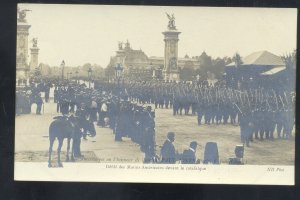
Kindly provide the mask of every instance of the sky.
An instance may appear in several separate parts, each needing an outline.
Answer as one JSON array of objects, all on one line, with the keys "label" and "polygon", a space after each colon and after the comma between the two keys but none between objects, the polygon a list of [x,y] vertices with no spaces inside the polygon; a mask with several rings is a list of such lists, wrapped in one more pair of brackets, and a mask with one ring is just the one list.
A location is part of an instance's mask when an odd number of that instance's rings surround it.
[{"label": "sky", "polygon": [[180,32],[178,46],[178,56],[183,57],[187,54],[191,56],[199,56],[204,51],[214,58],[228,56],[232,56],[237,52],[243,57],[257,51],[267,50],[277,55],[284,55],[296,49],[297,9],[279,8],[236,8],[190,7],[144,6],[120,6],[84,5],[26,4],[19,4],[20,9],[31,9],[27,14],[26,18],[31,27],[29,31],[29,41],[34,37],[38,37],[39,57],[39,62],[45,63],[51,66],[59,66],[63,59],[67,66],[79,66],[87,63],[96,64],[106,67],[118,48],[118,41],[124,42],[128,39],[133,49],[141,49],[149,56],[164,56],[164,44],[162,32],[167,30],[168,19],[165,12],[175,15],[175,25]]}]

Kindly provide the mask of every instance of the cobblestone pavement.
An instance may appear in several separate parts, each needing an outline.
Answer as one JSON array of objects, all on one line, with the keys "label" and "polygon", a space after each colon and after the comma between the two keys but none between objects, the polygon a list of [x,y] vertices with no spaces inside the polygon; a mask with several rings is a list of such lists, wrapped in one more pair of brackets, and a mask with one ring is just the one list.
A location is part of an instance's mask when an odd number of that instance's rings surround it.
[{"label": "cobblestone pavement", "polygon": [[[238,126],[230,125],[204,125],[198,126],[196,116],[172,116],[172,109],[156,109],[156,141],[157,145],[156,149],[158,154],[168,131],[174,131],[176,135],[174,144],[176,149],[180,152],[187,148],[191,141],[196,140],[199,144],[196,154],[198,158],[203,159],[205,146],[206,142],[217,142],[219,150],[219,154],[222,164],[228,163],[228,158],[234,156],[234,151],[235,145],[240,144],[240,135]],[[53,117],[57,115],[56,110],[56,104],[52,103],[46,103],[44,109],[44,114],[40,115],[31,114],[18,116],[16,118],[15,148],[16,156],[16,161],[23,161],[30,157],[30,155],[38,160],[45,161],[49,144],[48,133],[48,129]],[[124,142],[115,142],[113,132],[108,128],[102,128],[96,127],[97,135],[95,138],[88,138],[88,140],[82,140],[81,148],[83,152],[93,152],[96,156],[95,158],[97,162],[142,162],[144,155],[137,144],[133,143],[129,138],[124,138]],[[254,140],[250,148],[245,149],[245,159],[246,164],[261,165],[273,164],[274,165],[294,165],[295,138],[293,132],[293,137],[289,140],[276,139],[273,141],[260,141]],[[61,150],[66,151],[66,140]],[[45,152],[37,155],[32,156],[33,152]],[[54,146],[55,150],[57,146],[57,141]],[[33,106],[32,111],[36,108]]]}]

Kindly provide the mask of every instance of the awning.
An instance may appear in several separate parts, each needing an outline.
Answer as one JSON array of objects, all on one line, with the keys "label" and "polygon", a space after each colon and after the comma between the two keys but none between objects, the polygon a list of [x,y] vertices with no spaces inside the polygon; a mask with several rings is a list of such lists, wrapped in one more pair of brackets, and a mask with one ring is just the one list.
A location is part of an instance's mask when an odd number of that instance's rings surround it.
[{"label": "awning", "polygon": [[274,67],[276,68],[272,68],[272,69],[265,72],[261,73],[261,75],[272,75],[284,70],[285,69],[287,68],[285,67]]}]

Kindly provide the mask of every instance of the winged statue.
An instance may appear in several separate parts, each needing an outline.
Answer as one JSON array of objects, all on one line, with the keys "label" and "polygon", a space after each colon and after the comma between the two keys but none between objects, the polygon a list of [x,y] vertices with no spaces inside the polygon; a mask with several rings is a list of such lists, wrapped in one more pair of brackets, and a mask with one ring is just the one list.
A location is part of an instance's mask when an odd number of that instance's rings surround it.
[{"label": "winged statue", "polygon": [[166,14],[169,20],[168,24],[168,28],[171,30],[175,30],[176,29],[175,22],[175,18],[174,14],[171,14],[171,15],[167,13]]}]

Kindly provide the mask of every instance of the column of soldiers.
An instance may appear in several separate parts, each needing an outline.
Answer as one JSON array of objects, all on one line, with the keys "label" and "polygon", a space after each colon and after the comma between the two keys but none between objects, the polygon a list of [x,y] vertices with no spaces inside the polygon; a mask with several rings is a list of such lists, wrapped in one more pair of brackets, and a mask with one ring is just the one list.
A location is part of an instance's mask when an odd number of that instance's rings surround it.
[{"label": "column of soldiers", "polygon": [[242,90],[236,90],[228,87],[224,84],[220,83],[211,86],[206,83],[198,83],[194,84],[169,82],[165,83],[161,82],[149,81],[151,82],[130,82],[126,84],[127,91],[130,98],[135,101],[143,103],[150,103],[155,104],[155,108],[173,108],[173,115],[188,115],[191,109],[192,115],[197,115],[198,126],[204,122],[206,124],[225,124],[229,123],[234,124],[239,124],[241,129],[241,138],[242,142],[249,146],[249,141],[253,141],[253,137],[260,140],[267,139],[273,140],[275,137],[273,132],[277,132],[277,138],[290,138],[294,123],[294,94],[290,92],[273,89],[256,88],[256,89],[249,88]]}]

